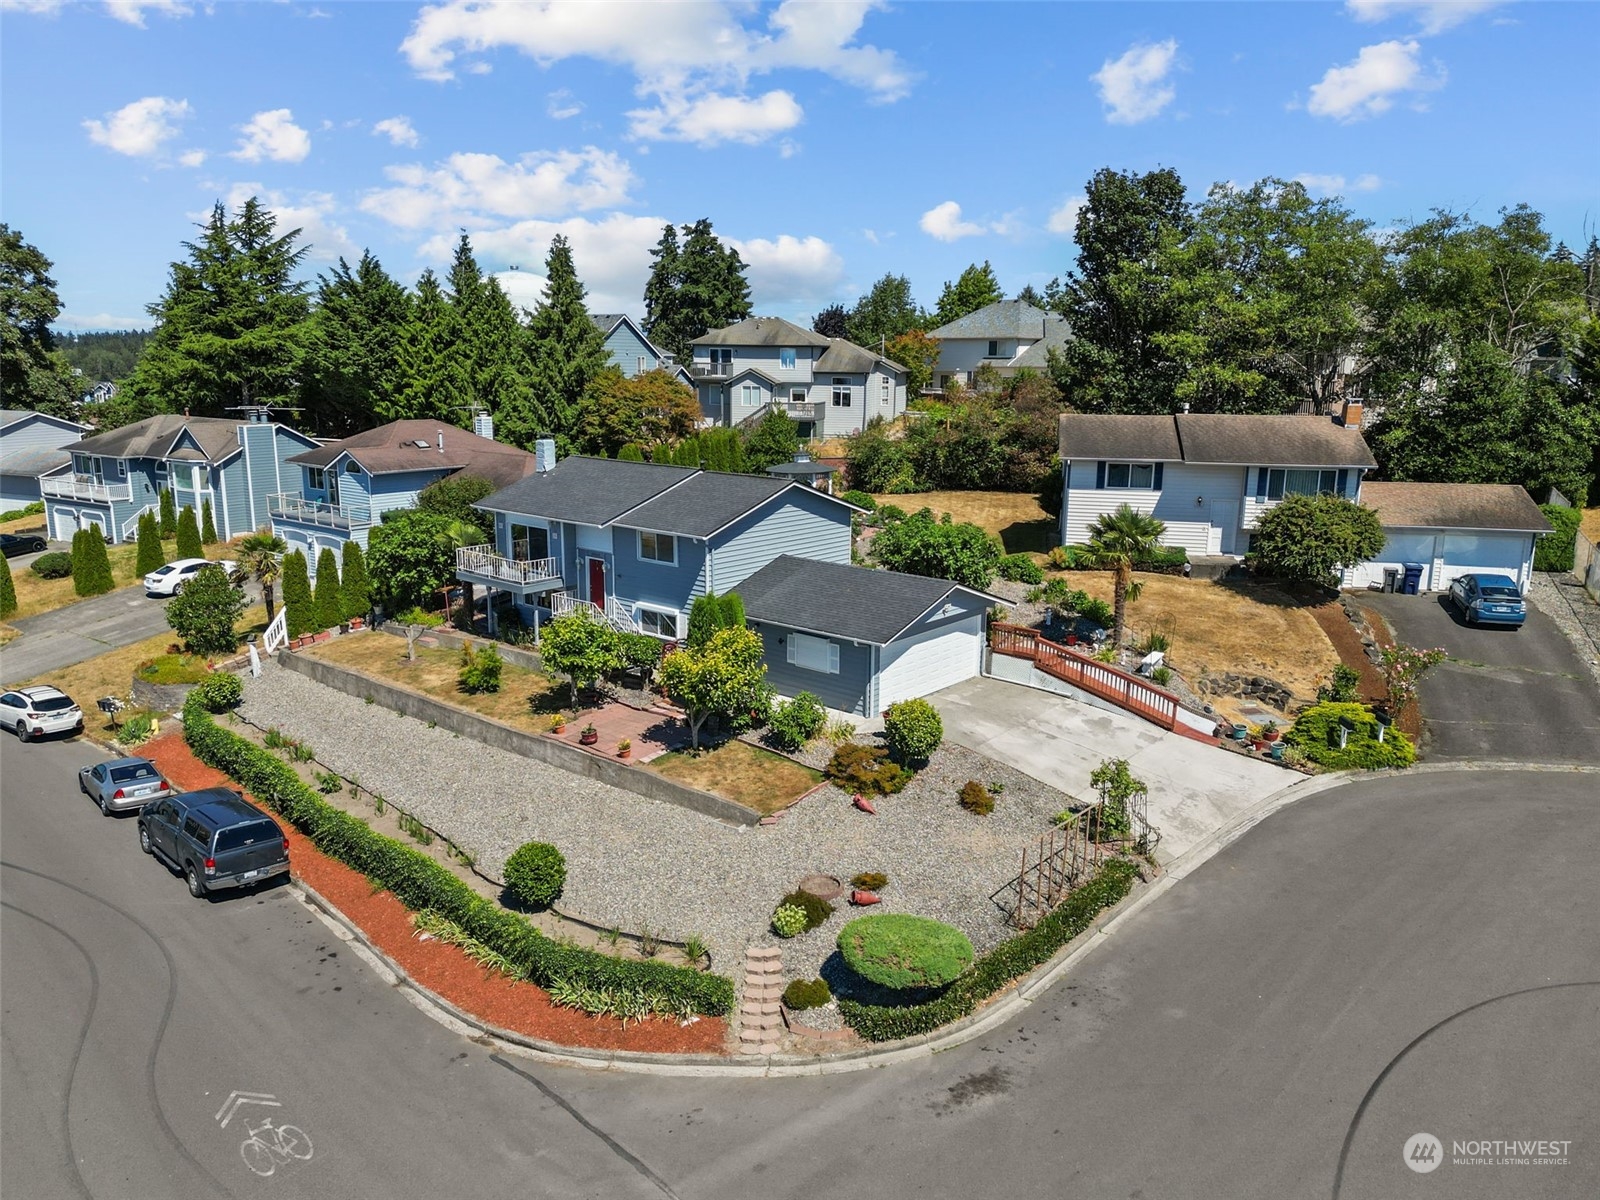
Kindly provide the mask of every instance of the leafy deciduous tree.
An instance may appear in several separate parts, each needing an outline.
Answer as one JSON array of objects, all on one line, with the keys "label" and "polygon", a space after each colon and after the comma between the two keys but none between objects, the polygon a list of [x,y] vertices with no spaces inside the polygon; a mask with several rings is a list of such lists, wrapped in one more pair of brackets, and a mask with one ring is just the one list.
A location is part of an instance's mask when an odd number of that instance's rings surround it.
[{"label": "leafy deciduous tree", "polygon": [[437,514],[415,510],[402,510],[385,514],[386,520],[370,532],[367,556],[373,596],[386,611],[394,613],[435,600],[439,590],[454,583],[455,561],[453,549],[445,536],[450,524],[448,519]]},{"label": "leafy deciduous tree", "polygon": [[1338,571],[1374,557],[1383,549],[1386,538],[1375,511],[1336,495],[1290,495],[1261,515],[1250,546],[1260,568],[1268,574],[1298,583],[1328,586],[1336,583]]},{"label": "leafy deciduous tree", "polygon": [[551,619],[544,625],[540,640],[541,659],[546,668],[569,679],[572,703],[576,705],[579,690],[590,688],[604,675],[623,666],[621,635],[607,623],[592,616],[583,609]]},{"label": "leafy deciduous tree", "polygon": [[791,461],[802,446],[797,424],[782,410],[773,408],[744,436],[743,453],[744,470],[753,473],[762,473],[772,466]]},{"label": "leafy deciduous tree", "polygon": [[879,563],[891,570],[947,580],[980,590],[990,586],[1001,557],[1001,549],[984,530],[973,524],[953,522],[948,512],[936,521],[929,508],[922,508],[905,519],[882,529],[873,541],[872,551]]},{"label": "leafy deciduous tree", "polygon": [[185,584],[167,606],[166,617],[169,625],[181,638],[190,653],[207,656],[231,654],[239,647],[235,624],[248,603],[245,597],[229,580],[226,573],[219,566],[206,566]]},{"label": "leafy deciduous tree", "polygon": [[671,700],[683,707],[693,749],[700,749],[703,726],[713,717],[732,718],[764,705],[771,691],[765,683],[766,666],[762,661],[762,638],[755,631],[743,627],[718,629],[701,648],[679,650],[663,658],[658,677]]},{"label": "leafy deciduous tree", "polygon": [[613,366],[607,366],[590,381],[582,405],[578,441],[584,452],[616,457],[626,444],[647,445],[678,441],[694,433],[702,414],[693,390],[663,370],[654,370],[629,378]]}]

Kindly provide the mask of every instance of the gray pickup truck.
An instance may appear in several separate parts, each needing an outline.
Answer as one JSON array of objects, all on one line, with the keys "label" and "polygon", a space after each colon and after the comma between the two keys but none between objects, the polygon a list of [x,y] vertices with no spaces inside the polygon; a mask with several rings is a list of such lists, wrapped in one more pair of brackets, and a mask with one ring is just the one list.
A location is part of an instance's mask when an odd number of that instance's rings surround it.
[{"label": "gray pickup truck", "polygon": [[192,896],[202,897],[212,890],[255,884],[290,871],[288,841],[275,821],[236,792],[218,787],[172,796],[144,806],[138,818],[140,848],[183,873]]}]

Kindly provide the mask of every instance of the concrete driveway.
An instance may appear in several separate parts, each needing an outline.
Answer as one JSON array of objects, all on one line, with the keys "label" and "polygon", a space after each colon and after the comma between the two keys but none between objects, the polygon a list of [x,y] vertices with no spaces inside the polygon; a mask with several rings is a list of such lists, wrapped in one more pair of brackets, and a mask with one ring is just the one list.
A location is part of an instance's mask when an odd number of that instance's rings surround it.
[{"label": "concrete driveway", "polygon": [[1467,627],[1443,594],[1418,596],[1372,593],[1361,596],[1358,602],[1384,616],[1398,640],[1419,647],[1443,647],[1451,657],[1424,677],[1418,694],[1425,726],[1420,751],[1428,759],[1591,763],[1600,761],[1600,693],[1568,641],[1545,614],[1530,605],[1526,624],[1519,630]]},{"label": "concrete driveway", "polygon": [[1131,714],[1107,711],[1022,684],[976,677],[927,697],[943,715],[945,738],[1006,763],[1031,776],[1087,801],[1095,796],[1088,777],[1104,758],[1126,758],[1134,774],[1149,784],[1149,820],[1161,833],[1160,857],[1176,857],[1265,796],[1305,780],[1305,776],[1164,731]]}]

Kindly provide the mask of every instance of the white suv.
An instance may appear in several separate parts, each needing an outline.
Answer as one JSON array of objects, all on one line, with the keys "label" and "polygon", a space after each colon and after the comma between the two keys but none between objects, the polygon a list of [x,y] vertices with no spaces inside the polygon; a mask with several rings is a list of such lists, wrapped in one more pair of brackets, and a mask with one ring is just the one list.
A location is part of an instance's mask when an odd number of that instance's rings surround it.
[{"label": "white suv", "polygon": [[48,686],[34,686],[4,692],[0,697],[0,726],[9,727],[24,743],[46,734],[63,732],[80,733],[85,729],[83,713],[75,702],[59,689]]}]

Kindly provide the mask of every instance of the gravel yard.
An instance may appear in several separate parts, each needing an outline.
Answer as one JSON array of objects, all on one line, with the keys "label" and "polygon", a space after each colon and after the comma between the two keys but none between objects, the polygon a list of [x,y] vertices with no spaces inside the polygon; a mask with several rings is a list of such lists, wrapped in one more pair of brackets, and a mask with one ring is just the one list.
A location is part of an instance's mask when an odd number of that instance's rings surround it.
[{"label": "gravel yard", "polygon": [[[946,746],[902,793],[880,800],[876,817],[857,812],[844,794],[830,787],[795,805],[773,826],[741,829],[470,741],[268,665],[259,679],[246,679],[243,716],[313,746],[320,760],[412,814],[473,855],[481,870],[497,879],[506,856],[530,839],[557,844],[569,863],[562,909],[603,926],[652,931],[676,940],[698,933],[711,949],[715,971],[736,972],[746,944],[776,942],[766,923],[776,902],[807,873],[819,871],[845,880],[862,871],[882,871],[890,877],[877,911],[906,912],[942,919],[966,931],[980,954],[1010,933],[990,894],[1015,876],[1023,846],[1031,846],[1071,797],[962,747]],[[786,974],[792,978],[817,976],[850,909],[841,896],[839,913],[818,929],[783,943]],[[1003,785],[992,816],[975,817],[958,807],[955,794],[968,778]]]}]

